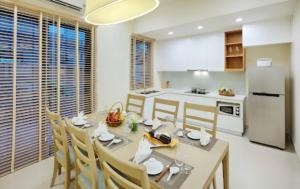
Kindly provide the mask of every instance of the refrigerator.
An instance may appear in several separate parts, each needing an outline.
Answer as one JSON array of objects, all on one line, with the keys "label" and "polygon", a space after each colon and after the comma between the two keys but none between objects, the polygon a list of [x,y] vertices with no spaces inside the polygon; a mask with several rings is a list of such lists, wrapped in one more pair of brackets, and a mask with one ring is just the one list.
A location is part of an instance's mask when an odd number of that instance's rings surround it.
[{"label": "refrigerator", "polygon": [[274,66],[270,67],[260,67],[250,68],[248,71],[248,86],[249,90],[248,101],[248,121],[249,125],[248,129],[249,133],[249,140],[253,142],[264,144],[282,149],[286,148],[285,147],[285,77],[284,68],[280,66]]}]

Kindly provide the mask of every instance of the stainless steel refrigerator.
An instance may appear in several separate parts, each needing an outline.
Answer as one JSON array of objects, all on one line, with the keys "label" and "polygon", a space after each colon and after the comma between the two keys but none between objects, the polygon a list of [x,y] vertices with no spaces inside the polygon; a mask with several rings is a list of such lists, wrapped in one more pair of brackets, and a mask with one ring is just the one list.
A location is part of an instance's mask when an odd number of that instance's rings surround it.
[{"label": "stainless steel refrigerator", "polygon": [[279,66],[274,66],[272,67],[260,67],[250,68],[248,71],[248,77],[249,95],[248,99],[249,137],[250,141],[256,142],[284,149],[285,147],[285,76],[283,67]]}]

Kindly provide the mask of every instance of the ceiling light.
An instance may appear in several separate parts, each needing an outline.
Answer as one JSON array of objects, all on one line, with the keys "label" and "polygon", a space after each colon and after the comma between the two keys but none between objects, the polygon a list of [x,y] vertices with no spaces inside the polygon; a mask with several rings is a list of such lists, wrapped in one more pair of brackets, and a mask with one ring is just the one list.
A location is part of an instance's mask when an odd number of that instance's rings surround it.
[{"label": "ceiling light", "polygon": [[169,34],[167,35],[173,35],[175,33],[171,31],[167,33]]},{"label": "ceiling light", "polygon": [[115,24],[131,20],[149,13],[155,9],[159,6],[159,0],[144,0],[141,4],[140,0],[86,0],[85,18],[86,22],[96,25],[106,25]]},{"label": "ceiling light", "polygon": [[243,18],[236,18],[236,20],[234,21],[238,22],[242,22],[243,20]]},{"label": "ceiling light", "polygon": [[196,28],[199,30],[203,29],[203,25],[202,27],[201,25]]}]

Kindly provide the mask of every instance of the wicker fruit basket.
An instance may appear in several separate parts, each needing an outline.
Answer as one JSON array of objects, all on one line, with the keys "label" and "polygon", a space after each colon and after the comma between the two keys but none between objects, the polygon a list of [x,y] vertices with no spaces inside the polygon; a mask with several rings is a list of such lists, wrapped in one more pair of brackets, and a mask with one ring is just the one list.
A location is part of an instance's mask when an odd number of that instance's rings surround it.
[{"label": "wicker fruit basket", "polygon": [[235,96],[235,94],[232,89],[223,89],[225,88],[219,90],[219,95],[224,96]]},{"label": "wicker fruit basket", "polygon": [[116,103],[112,105],[106,118],[106,122],[108,126],[115,127],[117,127],[121,125],[124,119],[122,114],[123,110],[123,104],[120,102],[116,102]]}]

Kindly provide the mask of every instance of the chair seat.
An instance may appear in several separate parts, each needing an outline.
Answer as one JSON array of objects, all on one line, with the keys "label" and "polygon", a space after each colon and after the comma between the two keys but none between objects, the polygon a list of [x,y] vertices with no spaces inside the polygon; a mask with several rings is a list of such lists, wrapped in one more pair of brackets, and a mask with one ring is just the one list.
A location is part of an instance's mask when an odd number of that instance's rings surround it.
[{"label": "chair seat", "polygon": [[[73,167],[75,160],[74,156],[74,152],[73,147],[69,145],[69,146],[70,162]],[[57,157],[58,161],[62,163],[64,162],[64,158],[65,154],[63,151],[60,150],[56,152]]]},{"label": "chair seat", "polygon": [[[80,182],[82,186],[83,184],[83,189],[92,189],[92,183],[90,179],[83,174],[81,172],[78,176],[79,184]],[[102,171],[98,168],[97,167],[98,185],[98,189],[105,189],[104,181],[104,177]],[[88,169],[90,169],[89,165],[87,168]]]}]

